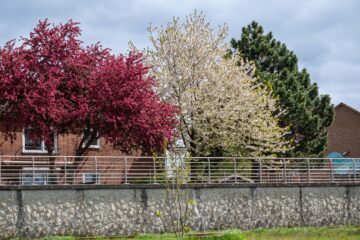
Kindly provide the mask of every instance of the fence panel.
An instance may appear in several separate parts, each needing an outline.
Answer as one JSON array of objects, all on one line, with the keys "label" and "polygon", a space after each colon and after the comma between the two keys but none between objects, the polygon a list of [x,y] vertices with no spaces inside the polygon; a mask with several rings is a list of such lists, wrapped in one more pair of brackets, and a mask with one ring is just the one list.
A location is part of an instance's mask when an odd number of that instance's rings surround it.
[{"label": "fence panel", "polygon": [[80,157],[72,156],[27,156],[0,156],[0,185],[75,185],[92,184],[109,185],[132,184],[163,184],[170,179],[174,180],[181,175],[182,180],[188,183],[215,184],[281,184],[304,183],[310,184],[315,183],[358,183],[360,172],[360,159],[342,158],[344,159],[308,158],[236,157],[202,157],[194,158],[160,157],[156,158],[145,156],[84,156]]}]

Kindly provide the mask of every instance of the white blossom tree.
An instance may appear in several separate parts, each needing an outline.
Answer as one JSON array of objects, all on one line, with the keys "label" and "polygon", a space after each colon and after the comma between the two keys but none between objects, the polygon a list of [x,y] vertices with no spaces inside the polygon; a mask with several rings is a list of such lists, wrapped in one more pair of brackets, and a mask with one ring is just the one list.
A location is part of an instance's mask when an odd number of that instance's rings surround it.
[{"label": "white blossom tree", "polygon": [[274,116],[274,112],[281,112],[276,101],[271,95],[270,90],[256,82],[252,74],[253,66],[246,64],[238,65],[239,58],[225,58],[229,46],[224,42],[227,35],[227,27],[222,25],[216,33],[205,19],[204,14],[195,12],[187,17],[183,24],[176,17],[165,26],[158,28],[150,26],[149,31],[152,48],[146,50],[145,55],[148,62],[152,67],[151,73],[159,80],[158,92],[164,100],[178,106],[180,110],[179,121],[179,132],[186,147],[192,156],[236,155],[257,156],[283,152],[289,149],[290,143],[283,138],[287,133],[288,129],[279,126],[277,116]]}]

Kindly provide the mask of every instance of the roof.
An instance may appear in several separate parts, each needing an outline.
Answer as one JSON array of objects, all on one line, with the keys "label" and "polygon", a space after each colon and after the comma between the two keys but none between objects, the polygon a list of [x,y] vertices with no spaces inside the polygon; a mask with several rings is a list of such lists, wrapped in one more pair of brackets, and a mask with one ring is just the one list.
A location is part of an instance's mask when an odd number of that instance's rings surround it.
[{"label": "roof", "polygon": [[357,110],[353,108],[342,102],[338,104],[335,108],[335,109],[339,107],[344,107],[354,112],[355,112],[355,113],[360,115],[360,111]]}]

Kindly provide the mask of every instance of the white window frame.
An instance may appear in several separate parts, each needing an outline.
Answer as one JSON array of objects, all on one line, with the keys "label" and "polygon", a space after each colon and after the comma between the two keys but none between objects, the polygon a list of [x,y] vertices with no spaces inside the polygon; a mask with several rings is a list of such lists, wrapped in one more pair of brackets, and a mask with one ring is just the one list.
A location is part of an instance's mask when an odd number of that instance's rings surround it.
[{"label": "white window frame", "polygon": [[[99,184],[100,182],[100,174],[95,172],[85,172],[87,173],[82,173],[82,183],[85,184]],[[94,175],[95,177],[95,181],[93,182],[86,182],[86,175]]]},{"label": "white window frame", "polygon": [[42,185],[48,185],[49,169],[48,167],[33,167],[35,168],[29,167],[24,167],[22,168],[21,179],[21,184],[24,185],[40,185],[38,184],[34,184],[33,180],[31,183],[32,184],[25,184],[25,176],[26,174],[30,174],[33,176],[30,176],[34,179],[38,177],[42,177],[44,178],[43,180],[44,184],[39,184]]},{"label": "white window frame", "polygon": [[[97,132],[96,146],[95,144],[90,145],[89,148],[90,149],[100,149],[101,146],[100,141],[99,133]],[[83,147],[87,146],[86,145],[86,143],[83,143]]]},{"label": "white window frame", "polygon": [[[44,140],[42,138],[41,141],[41,148],[40,150],[30,149],[26,149],[25,142],[26,142],[25,137],[25,127],[22,132],[22,152],[25,153],[42,153],[46,154],[47,152]],[[54,148],[53,153],[57,153],[58,146],[58,142],[57,135],[58,134],[54,133]],[[32,128],[28,128],[26,129],[30,129]]]}]

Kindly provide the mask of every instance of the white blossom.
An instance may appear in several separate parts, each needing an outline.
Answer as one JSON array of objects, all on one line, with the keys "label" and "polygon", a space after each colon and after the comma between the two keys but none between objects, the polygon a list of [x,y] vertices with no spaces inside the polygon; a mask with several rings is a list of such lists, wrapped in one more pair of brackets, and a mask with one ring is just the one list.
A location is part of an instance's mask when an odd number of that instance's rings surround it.
[{"label": "white blossom", "polygon": [[175,18],[165,26],[158,28],[150,26],[149,30],[152,47],[146,51],[145,56],[148,64],[152,66],[151,72],[159,81],[157,90],[164,101],[170,102],[178,106],[180,110],[180,119],[179,131],[186,146],[194,155],[211,155],[211,149],[221,149],[225,155],[260,155],[283,152],[289,149],[290,143],[283,138],[287,133],[288,129],[279,126],[279,119],[273,114],[276,112],[281,113],[276,100],[265,86],[258,84],[253,75],[254,67],[241,61],[241,58],[225,57],[229,48],[225,41],[228,30],[226,26],[219,27],[217,33],[212,29],[209,23],[205,21],[204,14],[195,12],[187,17],[185,23],[180,23],[179,19]]}]

